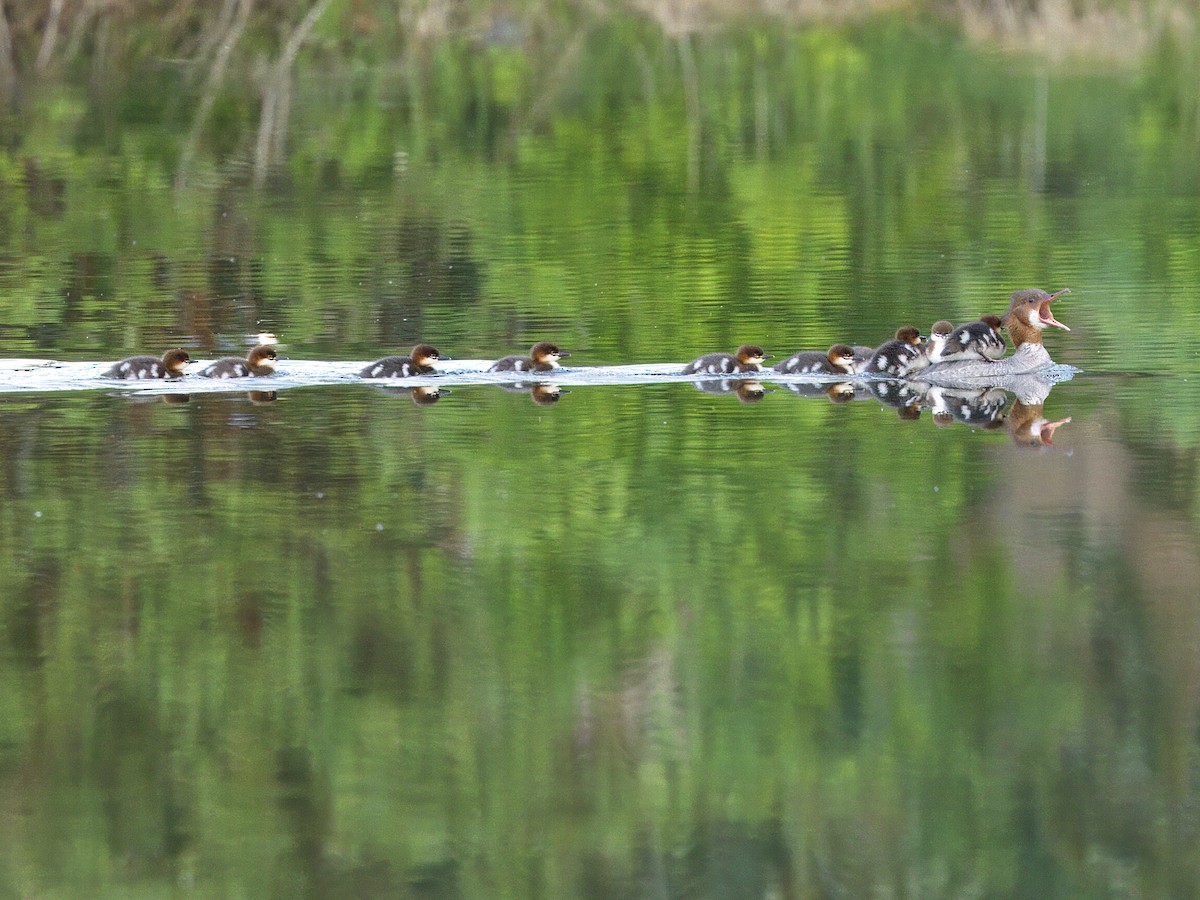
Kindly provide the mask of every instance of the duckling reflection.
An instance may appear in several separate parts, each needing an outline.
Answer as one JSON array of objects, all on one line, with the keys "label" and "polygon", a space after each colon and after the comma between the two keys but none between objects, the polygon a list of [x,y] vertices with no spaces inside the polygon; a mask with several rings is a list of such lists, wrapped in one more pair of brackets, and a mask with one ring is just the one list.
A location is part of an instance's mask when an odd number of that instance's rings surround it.
[{"label": "duckling reflection", "polygon": [[374,390],[389,395],[406,397],[418,406],[430,406],[436,403],[444,396],[453,393],[449,388],[434,386],[413,386],[409,387],[397,386],[377,386]]},{"label": "duckling reflection", "polygon": [[782,382],[777,383],[789,392],[804,398],[826,398],[833,403],[846,403],[856,399],[868,399],[871,395],[866,385],[847,382],[828,383]]},{"label": "duckling reflection", "polygon": [[189,402],[191,395],[183,393],[161,394],[145,392],[136,392],[123,391],[110,393],[109,396],[120,397],[130,404],[151,404],[164,403],[174,405],[181,405]]},{"label": "duckling reflection", "polygon": [[877,401],[883,405],[897,409],[898,416],[905,419],[919,419],[921,405],[927,389],[925,385],[907,381],[881,380],[868,382],[870,391]]},{"label": "duckling reflection", "polygon": [[557,384],[536,382],[512,382],[499,385],[502,390],[511,393],[528,393],[532,402],[540,406],[551,406],[559,402],[562,396],[570,393],[570,391],[562,388]]},{"label": "duckling reflection", "polygon": [[269,391],[256,391],[247,392],[247,398],[250,403],[254,405],[265,405],[271,403],[276,402],[278,398],[278,392],[273,390]]},{"label": "duckling reflection", "polygon": [[1008,400],[1008,393],[998,387],[954,389],[930,386],[924,394],[923,405],[931,411],[935,424],[943,426],[956,421],[968,426],[985,429],[999,427],[1004,420],[1004,409]]},{"label": "duckling reflection", "polygon": [[742,404],[751,404],[759,402],[768,394],[774,392],[758,381],[750,379],[720,379],[716,380],[697,380],[692,383],[696,389],[704,393],[719,395],[734,395]]},{"label": "duckling reflection", "polygon": [[1056,430],[1071,422],[1071,416],[1051,421],[1044,417],[1042,404],[1031,404],[1027,405],[1018,399],[1014,403],[1004,422],[1004,427],[1016,446],[1034,449],[1041,449],[1047,447],[1056,447],[1053,440]]}]

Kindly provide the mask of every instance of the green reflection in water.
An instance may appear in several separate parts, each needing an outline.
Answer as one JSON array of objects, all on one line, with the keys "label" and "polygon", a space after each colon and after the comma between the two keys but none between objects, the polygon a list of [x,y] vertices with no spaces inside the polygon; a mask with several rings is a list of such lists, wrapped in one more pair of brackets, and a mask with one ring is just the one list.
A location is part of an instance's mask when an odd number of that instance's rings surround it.
[{"label": "green reflection in water", "polygon": [[[550,410],[497,390],[465,387],[430,409],[362,388],[293,389],[271,405],[207,396],[179,406],[63,396],[5,404],[0,609],[6,625],[4,762],[12,886],[64,892],[192,884],[209,894],[374,893],[760,895],[764,890],[1061,895],[1161,892],[1196,883],[1193,663],[1194,514],[1163,511],[1134,475],[1137,465],[1160,468],[1109,432],[1084,389],[1058,453],[1028,453],[998,434],[903,421],[871,402],[846,406],[776,394],[751,407],[674,386],[576,390]],[[1088,494],[1072,486],[1123,461],[1127,474]],[[1076,393],[1066,384],[1049,401],[1067,407]]]}]

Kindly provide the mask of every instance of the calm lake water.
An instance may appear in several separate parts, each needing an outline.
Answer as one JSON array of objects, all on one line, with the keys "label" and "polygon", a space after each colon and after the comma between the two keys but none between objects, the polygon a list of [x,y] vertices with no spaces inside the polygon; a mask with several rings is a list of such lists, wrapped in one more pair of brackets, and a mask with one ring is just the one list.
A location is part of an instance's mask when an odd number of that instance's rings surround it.
[{"label": "calm lake water", "polygon": [[[1200,893],[1200,174],[1195,85],[1161,60],[1130,74],[1028,67],[888,30],[702,41],[693,60],[703,103],[692,107],[671,47],[621,51],[615,37],[584,52],[576,79],[523,120],[498,86],[506,57],[492,57],[493,91],[482,105],[419,113],[395,71],[299,72],[288,166],[254,192],[231,140],[209,147],[180,175],[181,128],[147,99],[113,98],[107,119],[70,93],[21,116],[0,158],[0,340],[4,356],[102,361],[182,344],[205,356],[240,348],[245,332],[277,331],[293,360],[365,360],[428,340],[455,358],[492,358],[552,338],[581,366],[673,362],[754,340],[780,356],[842,340],[878,344],[898,326],[1000,312],[1018,287],[1071,288],[1046,343],[1055,359],[1082,371],[992,428],[906,417],[869,397],[839,404],[773,383],[750,403],[683,384],[574,385],[553,404],[491,385],[458,386],[431,406],[363,383],[191,396],[188,403],[95,388],[0,394],[0,781],[3,890],[15,896],[826,897],[1185,897]],[[1047,446],[1027,425],[1069,418]],[[453,78],[433,73],[426,93],[453,95]]]}]

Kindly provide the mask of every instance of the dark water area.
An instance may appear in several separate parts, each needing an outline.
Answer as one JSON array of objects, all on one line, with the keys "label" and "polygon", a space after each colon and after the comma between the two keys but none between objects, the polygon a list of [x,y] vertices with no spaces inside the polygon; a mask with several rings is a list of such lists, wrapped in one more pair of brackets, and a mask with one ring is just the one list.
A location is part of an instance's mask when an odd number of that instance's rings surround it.
[{"label": "dark water area", "polygon": [[[779,356],[840,341],[878,344],[900,326],[1000,312],[1018,287],[1072,288],[1054,309],[1072,331],[1046,334],[1054,360],[1080,369],[1037,404],[1004,397],[1005,416],[984,428],[770,381],[756,397],[708,393],[689,383],[571,384],[556,402],[486,384],[457,384],[434,404],[361,382],[169,397],[83,385],[72,391],[0,393],[0,860],[0,885],[18,896],[843,897],[1171,897],[1200,891],[1200,467],[1200,215],[1195,83],[1159,59],[1137,72],[1037,70],[924,36],[886,30],[705,39],[682,74],[675,48],[589,41],[576,78],[547,97],[524,85],[516,59],[433,64],[419,90],[386,68],[297,72],[288,161],[256,192],[237,149],[250,139],[228,125],[182,167],[184,132],[161,109],[132,97],[87,115],[80,90],[23,111],[0,156],[0,348],[4,357],[96,361],[183,345],[199,357],[243,348],[246,333],[276,331],[293,361],[369,359],[429,340],[454,358],[491,358],[552,338],[582,367],[677,361],[754,340]],[[452,75],[487,70],[469,105]]]}]

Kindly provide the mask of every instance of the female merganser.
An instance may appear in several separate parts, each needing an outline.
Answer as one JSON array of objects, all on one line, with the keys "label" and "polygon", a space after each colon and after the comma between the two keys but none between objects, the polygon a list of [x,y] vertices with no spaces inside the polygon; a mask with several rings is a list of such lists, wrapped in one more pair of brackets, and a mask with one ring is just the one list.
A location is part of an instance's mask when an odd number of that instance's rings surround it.
[{"label": "female merganser", "polygon": [[150,356],[137,356],[124,359],[116,363],[101,376],[108,378],[134,380],[168,378],[177,378],[184,375],[184,369],[191,361],[188,353],[182,349],[173,349],[166,352],[161,359]]},{"label": "female merganser", "polygon": [[722,353],[707,354],[688,363],[683,370],[683,375],[702,374],[725,374],[758,372],[763,371],[762,363],[766,359],[773,358],[773,355],[764,353],[763,348],[757,345],[740,345],[734,354]]},{"label": "female merganser", "polygon": [[1002,323],[999,317],[989,314],[981,317],[978,321],[961,325],[950,334],[943,347],[938,361],[944,362],[974,359],[999,360],[1007,350],[1004,338],[1001,333]]},{"label": "female merganser", "polygon": [[212,378],[229,378],[255,376],[269,376],[275,372],[275,362],[278,358],[276,351],[272,345],[258,345],[251,350],[247,359],[228,357],[216,361],[200,372],[200,376]]},{"label": "female merganser", "polygon": [[1050,311],[1050,302],[1071,291],[1065,288],[1051,295],[1039,289],[1018,290],[1011,295],[1009,308],[1000,321],[1014,343],[1014,354],[998,360],[968,360],[944,362],[923,371],[917,377],[922,380],[944,382],[959,379],[988,378],[1027,374],[1051,367],[1054,363],[1042,343],[1042,331],[1050,325],[1069,331],[1068,327],[1057,321]]},{"label": "female merganser", "polygon": [[903,377],[930,364],[922,349],[923,338],[915,327],[906,326],[897,330],[895,338],[881,345],[874,353],[867,368],[867,373],[888,375]]},{"label": "female merganser", "polygon": [[799,351],[773,367],[775,372],[786,374],[845,375],[854,373],[854,351],[850,346],[843,344],[834,344],[827,352],[813,351]]},{"label": "female merganser", "polygon": [[439,355],[439,351],[431,345],[422,343],[415,346],[408,357],[396,355],[382,358],[370,364],[360,371],[359,376],[363,378],[393,378],[435,374],[434,362],[450,360],[450,357]]},{"label": "female merganser", "polygon": [[953,324],[946,320],[940,320],[931,327],[926,350],[926,355],[931,363],[939,361],[946,341],[954,329]]},{"label": "female merganser", "polygon": [[570,352],[561,349],[551,342],[538,342],[531,349],[529,357],[523,357],[518,355],[508,356],[498,360],[486,371],[493,372],[511,371],[524,372],[548,372],[558,368],[558,360],[571,356]]}]

